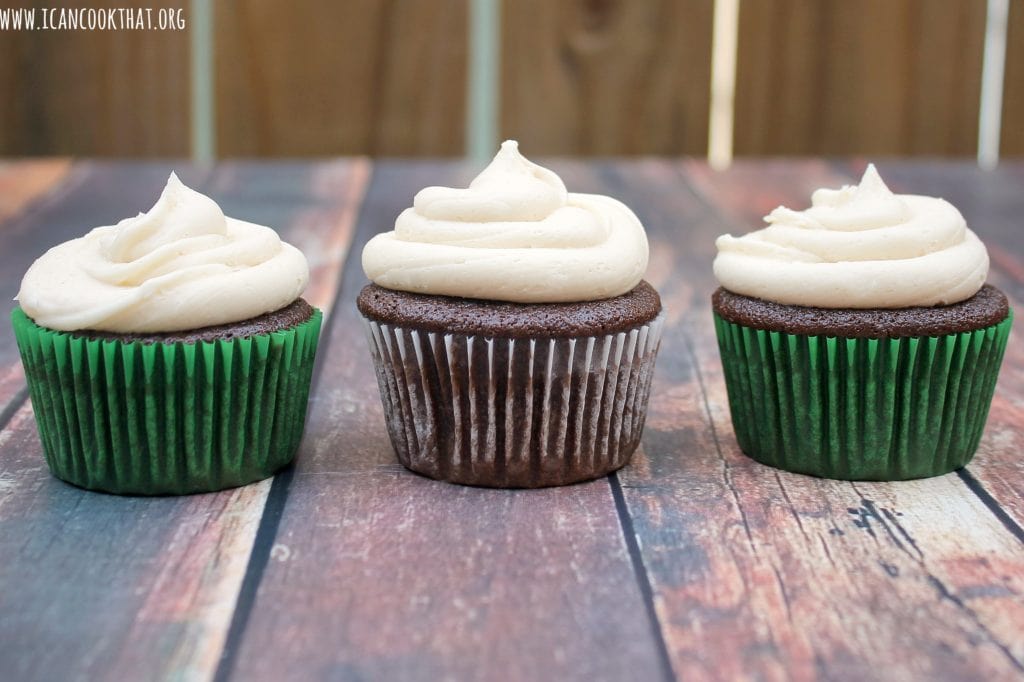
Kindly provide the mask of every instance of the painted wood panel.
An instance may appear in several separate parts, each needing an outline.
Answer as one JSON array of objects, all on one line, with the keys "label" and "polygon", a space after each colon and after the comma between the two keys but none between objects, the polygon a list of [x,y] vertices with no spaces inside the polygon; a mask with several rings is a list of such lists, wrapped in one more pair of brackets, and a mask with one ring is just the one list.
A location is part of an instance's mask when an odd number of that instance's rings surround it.
[{"label": "painted wood panel", "polygon": [[[218,667],[272,481],[214,494],[163,498],[120,497],[83,491],[52,478],[44,465],[29,402],[0,433],[0,606],[0,656],[8,679],[211,679]],[[215,198],[229,215],[277,227],[283,237],[310,255],[312,281],[306,298],[329,312],[369,170],[366,161],[341,161],[315,165],[224,165],[212,172],[180,168],[183,180]],[[92,165],[80,183],[57,203],[55,222],[38,225],[36,240],[58,240],[69,229],[78,234],[100,214],[130,215],[123,207],[148,208],[166,177],[166,166]],[[6,253],[22,232],[9,222],[0,232],[1,253]],[[71,227],[74,208],[78,207],[76,227]]]},{"label": "painted wood panel", "polygon": [[358,0],[344,3],[319,0],[301,0],[284,5],[270,0],[254,0],[244,3],[216,2],[216,94],[218,153],[223,156],[324,156],[344,154],[401,155],[462,155],[465,106],[467,8],[465,0],[440,0],[436,2],[389,2],[385,0]]},{"label": "painted wood panel", "polygon": [[705,154],[707,146],[711,42],[712,0],[634,2],[561,0],[523,0],[503,3],[501,74],[501,136],[519,139],[527,153],[554,155]]},{"label": "painted wood panel", "polygon": [[[187,29],[162,31],[40,30],[4,31],[0,47],[0,150],[0,155],[152,156],[186,156],[189,152],[189,35]],[[131,3],[136,8],[177,8],[187,13],[187,1],[158,2],[147,0]],[[4,7],[30,8],[59,7],[59,3],[7,2]],[[88,5],[94,9],[124,7],[125,3],[108,0]],[[37,12],[37,24],[43,19]]]},{"label": "painted wood panel", "polygon": [[973,0],[870,0],[863,2],[816,2],[809,0],[762,0],[741,4],[735,108],[735,151],[737,155],[841,155],[845,154],[928,155],[975,155],[977,146],[977,124],[986,4]]}]

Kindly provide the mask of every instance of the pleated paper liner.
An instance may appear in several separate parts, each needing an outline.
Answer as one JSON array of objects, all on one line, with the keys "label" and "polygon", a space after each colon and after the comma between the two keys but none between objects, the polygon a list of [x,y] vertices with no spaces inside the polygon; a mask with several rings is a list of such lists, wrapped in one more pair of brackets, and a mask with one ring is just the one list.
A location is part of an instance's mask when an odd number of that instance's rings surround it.
[{"label": "pleated paper liner", "polygon": [[640,441],[664,316],[660,315],[650,323],[630,331],[606,336],[563,339],[517,339],[420,332],[366,320],[369,343],[375,365],[390,439],[402,465],[432,478],[458,483],[494,487],[537,487],[561,485],[599,477],[626,465]]},{"label": "pleated paper liner", "polygon": [[220,490],[266,478],[291,461],[301,438],[322,313],[315,309],[312,319],[288,329],[246,338],[195,343],[153,344],[90,339],[39,327],[17,307],[11,315],[46,460],[54,475],[79,487],[125,494],[182,494]]},{"label": "pleated paper liner", "polygon": [[755,460],[785,470],[829,478],[853,480],[901,480],[941,475],[966,465],[974,455],[983,432],[1012,321],[1012,312],[1003,322],[979,330],[936,337],[912,337],[888,339],[864,339],[798,335],[754,329],[729,322],[714,315],[735,434],[741,449]]}]

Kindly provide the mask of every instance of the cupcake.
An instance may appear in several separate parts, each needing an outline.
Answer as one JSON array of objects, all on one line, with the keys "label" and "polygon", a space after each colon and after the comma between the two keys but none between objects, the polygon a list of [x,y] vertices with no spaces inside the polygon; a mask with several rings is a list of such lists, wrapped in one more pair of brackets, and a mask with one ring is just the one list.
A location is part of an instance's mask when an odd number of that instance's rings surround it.
[{"label": "cupcake", "polygon": [[794,472],[847,480],[896,480],[936,476],[964,466],[971,460],[981,438],[1013,317],[1005,295],[986,281],[989,259],[985,248],[954,206],[939,198],[893,194],[870,164],[859,185],[814,191],[811,208],[800,212],[780,207],[767,216],[768,227],[737,238],[727,235],[718,238],[714,272],[721,286],[711,297],[735,435],[742,450],[759,462]]},{"label": "cupcake", "polygon": [[25,273],[12,317],[45,458],[53,475],[80,487],[123,494],[184,494],[229,488],[265,478],[291,461],[301,437],[321,314],[300,298],[309,277],[305,257],[269,228],[226,217],[213,200],[186,187],[173,174],[152,210],[51,248]]},{"label": "cupcake", "polygon": [[429,477],[464,484],[498,487],[536,487],[561,485],[600,477],[625,465],[640,441],[663,318],[659,294],[642,279],[648,260],[648,244],[642,224],[625,205],[607,196],[568,193],[558,175],[521,157],[514,141],[506,141],[491,164],[465,189],[429,187],[417,193],[412,206],[398,216],[394,230],[374,237],[362,252],[363,267],[371,283],[360,292],[357,306],[364,317],[391,442],[403,466]]}]

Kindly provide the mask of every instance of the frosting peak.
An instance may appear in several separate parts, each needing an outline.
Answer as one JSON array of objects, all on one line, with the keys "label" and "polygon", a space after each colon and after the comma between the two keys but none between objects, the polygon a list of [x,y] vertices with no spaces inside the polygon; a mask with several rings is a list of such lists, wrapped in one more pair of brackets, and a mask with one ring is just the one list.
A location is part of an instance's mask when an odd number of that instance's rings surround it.
[{"label": "frosting peak", "polygon": [[800,212],[779,206],[764,219],[770,226],[738,238],[726,234],[717,240],[718,254],[714,263],[715,274],[722,286],[733,292],[780,303],[827,308],[896,308],[950,304],[972,297],[984,284],[989,262],[987,252],[955,207],[940,198],[892,194],[873,165],[869,165],[859,185],[814,191],[810,208]]},{"label": "frosting peak", "polygon": [[225,235],[227,231],[225,216],[218,205],[211,199],[185,186],[173,171],[157,202],[149,212],[118,222],[117,232],[104,242],[101,247],[104,255],[113,262],[129,262],[175,241],[208,234]]},{"label": "frosting peak", "polygon": [[466,188],[428,187],[418,192],[414,199],[413,207],[419,215],[430,219],[466,222],[499,221],[531,221],[542,220],[548,215],[566,204],[568,193],[561,179],[553,172],[529,161],[519,153],[517,141],[508,140],[504,142],[492,162]]},{"label": "frosting peak", "polygon": [[17,298],[23,310],[41,326],[64,331],[93,330],[121,333],[178,331],[240,321],[280,309],[298,298],[308,282],[308,266],[304,256],[267,227],[225,217],[215,201],[185,186],[173,172],[153,209],[112,226],[97,227],[84,236],[53,247],[28,269]]},{"label": "frosting peak", "polygon": [[648,261],[648,243],[641,223],[626,206],[607,196],[568,193],[559,175],[528,160],[519,153],[516,141],[505,141],[492,162],[466,188],[428,187],[416,194],[413,205],[398,216],[394,231],[375,236],[363,250],[363,267],[368,277],[382,287],[412,292],[525,303],[582,301],[609,298],[626,293],[640,282]]},{"label": "frosting peak", "polygon": [[845,186],[837,190],[822,188],[815,190],[812,195],[812,207],[804,211],[796,211],[780,206],[764,218],[768,224],[791,225],[813,229],[828,229],[848,231],[867,230],[906,222],[911,212],[906,202],[889,190],[873,164],[869,164],[858,186]]}]

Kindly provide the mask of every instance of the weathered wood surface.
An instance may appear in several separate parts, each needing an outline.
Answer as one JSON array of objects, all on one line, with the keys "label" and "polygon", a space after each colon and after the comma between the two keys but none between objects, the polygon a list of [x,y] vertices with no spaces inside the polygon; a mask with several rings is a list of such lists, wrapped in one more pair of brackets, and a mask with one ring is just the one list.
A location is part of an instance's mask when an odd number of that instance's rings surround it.
[{"label": "weathered wood surface", "polygon": [[[804,205],[813,188],[850,182],[864,163],[750,161],[718,174],[699,162],[552,162],[573,190],[609,193],[633,205],[647,226],[652,248],[649,278],[662,293],[669,316],[642,447],[632,465],[612,478],[550,491],[493,491],[440,484],[402,470],[390,448],[354,298],[364,282],[358,255],[368,237],[387,228],[420,186],[467,182],[476,170],[458,162],[358,162],[223,165],[211,171],[185,168],[182,178],[217,198],[228,214],[273,224],[311,257],[313,280],[308,297],[329,311],[306,434],[296,466],[269,482],[214,495],[157,499],[123,498],[83,492],[50,478],[42,462],[30,404],[15,411],[0,433],[0,651],[6,679],[714,679],[896,679],[1018,679],[1024,675],[1024,473],[1021,469],[1024,357],[1014,331],[980,454],[964,472],[925,481],[883,484],[833,482],[778,472],[743,457],[733,439],[708,302],[715,235],[750,230],[778,203]],[[0,223],[0,283],[13,294],[25,266],[46,246],[149,205],[168,168],[160,165],[85,164],[73,167]],[[944,195],[959,206],[991,250],[993,280],[1021,307],[1024,296],[1024,252],[1017,236],[1024,165],[1012,163],[989,175],[965,165],[883,162],[879,168],[895,189]],[[0,328],[0,371],[17,363],[8,331]],[[8,170],[16,165],[0,165],[0,207],[7,201]]]},{"label": "weathered wood surface", "polygon": [[[176,498],[129,498],[86,492],[51,478],[43,462],[30,405],[26,404],[0,432],[0,627],[0,655],[6,680],[98,679],[211,679],[217,668],[272,481],[220,493]],[[310,256],[312,280],[307,300],[329,311],[369,169],[364,161],[308,165],[225,165],[212,172],[178,167],[183,181],[216,198],[228,215],[273,225]],[[76,180],[59,201],[24,216],[32,224],[7,223],[0,240],[21,256],[15,260],[6,247],[1,249],[5,292],[18,281],[26,264],[46,247],[86,229],[148,208],[161,190],[169,169],[164,164],[93,164],[71,171]],[[13,353],[6,323],[3,353]]]},{"label": "weathered wood surface", "polygon": [[865,0],[861,2],[809,2],[805,0],[760,0],[742,4],[738,45],[735,123],[736,154],[788,155],[887,154],[975,155],[977,147],[978,112],[987,3],[970,0]]},{"label": "weathered wood surface", "polygon": [[503,3],[501,106],[501,135],[518,139],[525,149],[549,155],[670,154],[704,154],[707,149],[713,0],[625,2],[579,2],[575,0],[518,0]]}]

